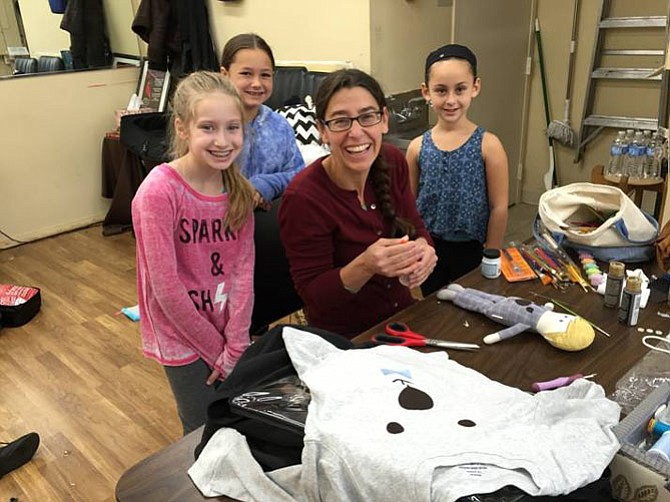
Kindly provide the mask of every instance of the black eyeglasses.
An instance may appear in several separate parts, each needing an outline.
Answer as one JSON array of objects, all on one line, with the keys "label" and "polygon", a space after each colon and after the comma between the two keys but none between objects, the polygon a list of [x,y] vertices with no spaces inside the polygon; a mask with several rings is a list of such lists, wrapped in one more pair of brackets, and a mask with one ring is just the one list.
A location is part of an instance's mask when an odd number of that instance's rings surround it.
[{"label": "black eyeglasses", "polygon": [[323,121],[321,122],[332,132],[341,132],[348,131],[352,126],[354,121],[358,122],[361,127],[369,127],[380,123],[382,119],[382,111],[369,111],[371,112],[366,112],[355,117],[340,117]]}]

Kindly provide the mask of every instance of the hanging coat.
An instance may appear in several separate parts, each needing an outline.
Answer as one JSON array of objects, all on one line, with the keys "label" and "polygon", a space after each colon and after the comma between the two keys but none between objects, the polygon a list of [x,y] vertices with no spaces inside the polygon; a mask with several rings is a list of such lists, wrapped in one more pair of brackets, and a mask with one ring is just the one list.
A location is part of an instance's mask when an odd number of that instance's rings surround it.
[{"label": "hanging coat", "polygon": [[205,0],[141,0],[131,28],[148,46],[147,54],[150,68],[164,71],[168,70],[177,78],[197,70],[207,70],[218,71],[219,67],[211,38],[208,15]]},{"label": "hanging coat", "polygon": [[102,67],[111,65],[111,55],[109,41],[106,33],[104,13],[102,0],[68,0],[60,27],[60,28],[70,33],[71,43],[70,49],[72,54],[74,67],[76,69]]}]

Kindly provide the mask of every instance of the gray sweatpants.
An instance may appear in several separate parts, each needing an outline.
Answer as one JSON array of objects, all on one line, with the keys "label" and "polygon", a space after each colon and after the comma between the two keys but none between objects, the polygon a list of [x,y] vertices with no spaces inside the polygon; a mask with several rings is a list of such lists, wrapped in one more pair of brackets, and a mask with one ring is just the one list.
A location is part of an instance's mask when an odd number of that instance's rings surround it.
[{"label": "gray sweatpants", "polygon": [[179,417],[182,423],[184,436],[205,423],[207,416],[206,412],[209,404],[221,397],[216,391],[219,381],[209,387],[206,382],[212,371],[201,358],[192,363],[184,366],[163,366],[176,401]]}]

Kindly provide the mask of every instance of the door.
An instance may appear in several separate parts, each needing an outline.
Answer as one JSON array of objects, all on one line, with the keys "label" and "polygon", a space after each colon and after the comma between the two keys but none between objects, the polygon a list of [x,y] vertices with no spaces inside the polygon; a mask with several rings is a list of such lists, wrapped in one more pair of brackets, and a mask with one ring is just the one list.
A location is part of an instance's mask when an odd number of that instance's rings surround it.
[{"label": "door", "polygon": [[507,153],[509,162],[510,204],[518,202],[517,172],[520,161],[522,126],[523,121],[526,83],[526,64],[528,53],[532,0],[501,1],[497,0],[454,0],[454,17],[453,42],[470,47],[478,58],[478,73],[482,81],[482,87],[469,112],[470,119],[499,137]]}]

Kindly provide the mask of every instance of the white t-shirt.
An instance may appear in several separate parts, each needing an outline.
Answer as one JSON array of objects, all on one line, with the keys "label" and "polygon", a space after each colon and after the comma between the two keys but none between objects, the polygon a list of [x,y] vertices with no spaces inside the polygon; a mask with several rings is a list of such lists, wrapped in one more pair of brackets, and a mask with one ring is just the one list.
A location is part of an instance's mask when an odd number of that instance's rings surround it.
[{"label": "white t-shirt", "polygon": [[[567,387],[534,395],[494,382],[476,371],[449,360],[445,352],[423,353],[402,347],[382,346],[371,349],[341,351],[317,336],[286,327],[283,335],[292,363],[312,394],[307,418],[301,469],[297,466],[264,474],[259,468],[245,484],[245,500],[269,500],[262,487],[272,488],[273,500],[293,500],[356,501],[387,500],[420,501],[452,501],[469,494],[492,492],[508,484],[517,486],[532,495],[556,495],[568,493],[599,478],[620,446],[611,429],[619,420],[619,405],[605,398],[602,387],[582,379]],[[221,473],[229,496],[241,495],[230,469],[236,455],[220,456],[232,444],[229,432],[217,447],[213,437],[189,473],[203,493],[212,487],[211,464]],[[248,448],[241,456],[249,460]]]}]

